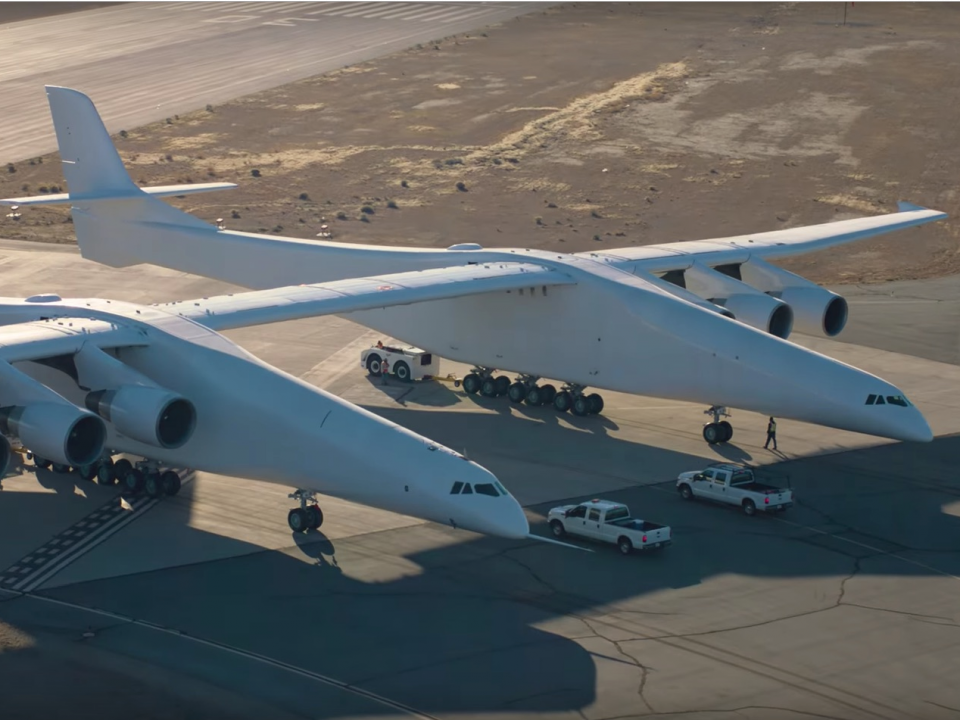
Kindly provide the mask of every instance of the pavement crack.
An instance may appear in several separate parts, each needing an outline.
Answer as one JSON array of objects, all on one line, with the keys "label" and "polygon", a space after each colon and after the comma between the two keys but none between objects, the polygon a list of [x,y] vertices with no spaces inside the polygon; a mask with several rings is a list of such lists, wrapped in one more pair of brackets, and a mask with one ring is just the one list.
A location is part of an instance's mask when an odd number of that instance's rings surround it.
[{"label": "pavement crack", "polygon": [[949,711],[960,714],[960,709],[941,704],[933,701],[928,700],[924,700],[923,702]]},{"label": "pavement crack", "polygon": [[854,567],[850,574],[841,580],[838,596],[834,607],[839,607],[843,602],[846,591],[846,584],[856,576],[861,570],[861,557],[854,557]]},{"label": "pavement crack", "polygon": [[595,636],[612,644],[621,656],[639,669],[640,673],[639,683],[637,689],[637,694],[643,704],[649,713],[655,713],[655,710],[647,699],[645,693],[649,672],[649,668],[639,661],[636,657],[629,653],[623,648],[621,643],[642,638],[633,637],[618,641],[602,634],[595,628],[589,619],[583,618],[582,621],[590,630],[594,632]]}]

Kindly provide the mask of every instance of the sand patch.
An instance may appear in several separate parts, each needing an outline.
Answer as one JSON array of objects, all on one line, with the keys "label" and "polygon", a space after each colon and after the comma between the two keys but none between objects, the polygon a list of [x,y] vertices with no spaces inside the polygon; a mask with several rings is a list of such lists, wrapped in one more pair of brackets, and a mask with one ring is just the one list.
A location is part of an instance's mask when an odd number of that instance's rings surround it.
[{"label": "sand patch", "polygon": [[306,111],[320,110],[325,107],[325,103],[317,102],[319,103],[300,104],[295,106],[294,109],[301,112]]},{"label": "sand patch", "polygon": [[441,90],[454,90],[459,89],[462,87],[455,83],[440,83],[435,85],[435,87]]},{"label": "sand patch", "polygon": [[222,137],[222,133],[202,133],[192,137],[188,136],[174,137],[165,139],[163,144],[165,149],[170,150],[183,150],[196,149],[209,146],[219,141]]},{"label": "sand patch", "polygon": [[844,194],[837,194],[829,196],[818,197],[817,202],[845,207],[864,213],[872,215],[880,214],[882,209],[872,202]]}]

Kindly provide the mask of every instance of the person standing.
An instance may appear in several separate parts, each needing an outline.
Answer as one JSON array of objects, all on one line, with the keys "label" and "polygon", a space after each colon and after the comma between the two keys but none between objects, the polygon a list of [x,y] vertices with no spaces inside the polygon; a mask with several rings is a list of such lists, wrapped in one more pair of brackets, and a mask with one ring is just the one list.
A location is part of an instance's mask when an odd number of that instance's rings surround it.
[{"label": "person standing", "polygon": [[387,377],[389,373],[389,361],[386,359],[384,359],[381,365],[381,371],[382,385],[387,385]]},{"label": "person standing", "polygon": [[763,449],[768,449],[769,444],[772,440],[774,446],[773,448],[775,452],[777,450],[776,427],[776,422],[773,417],[769,417],[766,441]]}]

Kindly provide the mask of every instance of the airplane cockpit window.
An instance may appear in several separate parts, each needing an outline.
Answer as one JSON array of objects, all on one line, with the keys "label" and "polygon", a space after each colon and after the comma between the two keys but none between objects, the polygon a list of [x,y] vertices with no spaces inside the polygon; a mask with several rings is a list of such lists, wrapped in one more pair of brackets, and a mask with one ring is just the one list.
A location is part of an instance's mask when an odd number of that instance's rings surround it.
[{"label": "airplane cockpit window", "polygon": [[493,484],[485,483],[475,485],[475,489],[476,493],[490,496],[494,497],[498,497],[499,493]]},{"label": "airplane cockpit window", "polygon": [[501,493],[501,494],[505,496],[509,495],[509,494],[506,490],[499,482],[495,482],[494,484],[495,484],[497,488]]},{"label": "airplane cockpit window", "polygon": [[473,494],[473,490],[470,484],[466,483],[461,494]]},{"label": "airplane cockpit window", "polygon": [[879,405],[890,404],[908,408],[911,404],[903,395],[889,396],[884,396],[876,394],[870,394],[867,398],[865,405]]},{"label": "airplane cockpit window", "polygon": [[454,483],[450,494],[459,494],[463,487],[464,483],[459,481]]}]

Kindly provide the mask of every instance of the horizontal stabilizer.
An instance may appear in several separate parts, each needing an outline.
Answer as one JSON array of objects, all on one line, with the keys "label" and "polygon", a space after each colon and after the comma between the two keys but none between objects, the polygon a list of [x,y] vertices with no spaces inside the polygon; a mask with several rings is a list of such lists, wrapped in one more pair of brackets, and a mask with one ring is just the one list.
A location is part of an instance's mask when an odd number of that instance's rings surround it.
[{"label": "horizontal stabilizer", "polygon": [[594,552],[594,550],[563,542],[549,538],[544,537],[530,533],[526,536],[529,539],[561,546],[587,552]]},{"label": "horizontal stabilizer", "polygon": [[[0,199],[0,204],[24,206],[31,205],[59,205],[72,204],[83,201],[100,201],[128,199],[132,196],[128,193],[108,193],[79,194],[75,196],[68,193],[53,194],[16,198]],[[201,183],[193,184],[139,187],[144,194],[159,197],[176,196],[215,191],[233,189],[238,186],[234,183]]]}]

